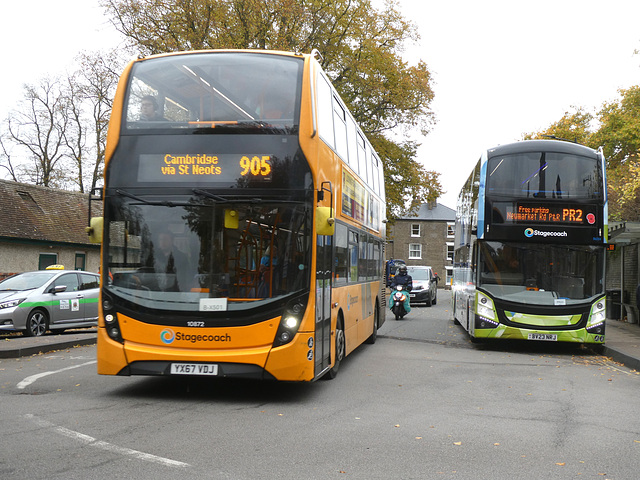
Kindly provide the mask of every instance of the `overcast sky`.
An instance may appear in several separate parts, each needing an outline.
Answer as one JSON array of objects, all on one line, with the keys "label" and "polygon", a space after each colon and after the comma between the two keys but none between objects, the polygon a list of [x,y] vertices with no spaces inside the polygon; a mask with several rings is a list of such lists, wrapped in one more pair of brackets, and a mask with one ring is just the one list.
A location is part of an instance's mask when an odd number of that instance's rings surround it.
[{"label": "overcast sky", "polygon": [[[434,76],[436,125],[428,136],[417,139],[423,143],[418,158],[427,168],[441,173],[441,182],[447,192],[439,201],[454,209],[457,193],[483,149],[517,140],[525,133],[542,129],[558,119],[574,105],[596,110],[603,102],[617,100],[618,89],[640,84],[640,55],[634,55],[634,49],[640,49],[640,0],[437,0],[399,0],[403,13],[418,25],[421,38],[420,44],[407,49],[405,56],[410,63],[422,58]],[[120,41],[96,0],[23,0],[4,3],[0,20],[0,42],[3,46],[4,71],[0,77],[0,118],[4,119],[21,97],[23,83],[36,83],[42,76],[63,74],[80,51],[116,47]]]}]

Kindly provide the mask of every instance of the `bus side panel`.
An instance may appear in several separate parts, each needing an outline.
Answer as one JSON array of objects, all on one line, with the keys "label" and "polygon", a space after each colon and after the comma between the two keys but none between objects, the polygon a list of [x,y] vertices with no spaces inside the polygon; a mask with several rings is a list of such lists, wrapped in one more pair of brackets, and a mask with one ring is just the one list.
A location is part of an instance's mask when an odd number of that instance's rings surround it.
[{"label": "bus side panel", "polygon": [[379,288],[380,282],[362,284],[363,295],[366,300],[363,306],[366,309],[363,313],[365,319],[358,324],[358,345],[367,340],[373,332],[373,324],[375,317],[374,313],[375,311],[376,295],[375,295]]},{"label": "bus side panel", "polygon": [[293,341],[285,346],[275,348],[271,350],[266,361],[265,370],[267,371],[277,379],[283,381],[310,381],[314,379],[314,351],[313,347],[314,337],[314,332],[298,332]]},{"label": "bus side panel", "polygon": [[336,306],[332,310],[332,352],[333,350],[333,341],[338,315],[342,314],[344,322],[344,330],[346,345],[346,356],[359,345],[358,340],[358,325],[361,321],[362,317],[362,311],[360,294],[362,285],[356,284],[335,288],[332,291],[332,305]]}]

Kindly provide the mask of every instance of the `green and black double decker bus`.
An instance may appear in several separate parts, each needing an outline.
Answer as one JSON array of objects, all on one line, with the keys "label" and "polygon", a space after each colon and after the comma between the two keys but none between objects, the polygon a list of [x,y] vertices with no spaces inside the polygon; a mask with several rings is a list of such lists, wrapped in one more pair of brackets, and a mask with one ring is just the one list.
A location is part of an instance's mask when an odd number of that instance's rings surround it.
[{"label": "green and black double decker bus", "polygon": [[484,152],[462,188],[457,201],[453,284],[452,293],[454,321],[465,328],[472,339],[517,339],[600,344],[605,342],[605,249],[607,241],[607,204],[605,158],[601,152],[573,143],[554,140],[532,140],[503,145]]}]

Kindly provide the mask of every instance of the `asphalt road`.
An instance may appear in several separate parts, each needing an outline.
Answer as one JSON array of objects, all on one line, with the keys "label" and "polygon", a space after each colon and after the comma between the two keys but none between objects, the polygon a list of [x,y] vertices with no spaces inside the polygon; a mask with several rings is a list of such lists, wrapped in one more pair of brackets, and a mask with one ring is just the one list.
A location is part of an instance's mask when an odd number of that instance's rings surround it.
[{"label": "asphalt road", "polygon": [[0,478],[7,479],[296,479],[547,479],[586,478],[618,480],[637,478],[640,467],[640,424],[635,401],[640,383],[637,373],[580,348],[557,345],[505,344],[477,346],[470,343],[465,333],[449,319],[449,294],[441,289],[437,306],[416,308],[400,322],[389,317],[375,345],[363,345],[344,361],[337,379],[306,384],[269,383],[229,380],[97,376],[95,369],[95,346],[84,346],[25,358],[0,360],[0,432]]}]

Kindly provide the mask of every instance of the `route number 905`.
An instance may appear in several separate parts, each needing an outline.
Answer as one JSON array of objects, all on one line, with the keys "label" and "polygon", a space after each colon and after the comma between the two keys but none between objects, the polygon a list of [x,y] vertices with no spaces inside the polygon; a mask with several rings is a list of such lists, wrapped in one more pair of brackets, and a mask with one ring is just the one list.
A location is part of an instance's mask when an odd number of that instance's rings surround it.
[{"label": "route number 905", "polygon": [[247,156],[242,156],[239,163],[242,170],[240,171],[241,176],[247,176],[245,175],[268,177],[271,173],[270,155],[260,157],[256,156],[251,157]]}]

